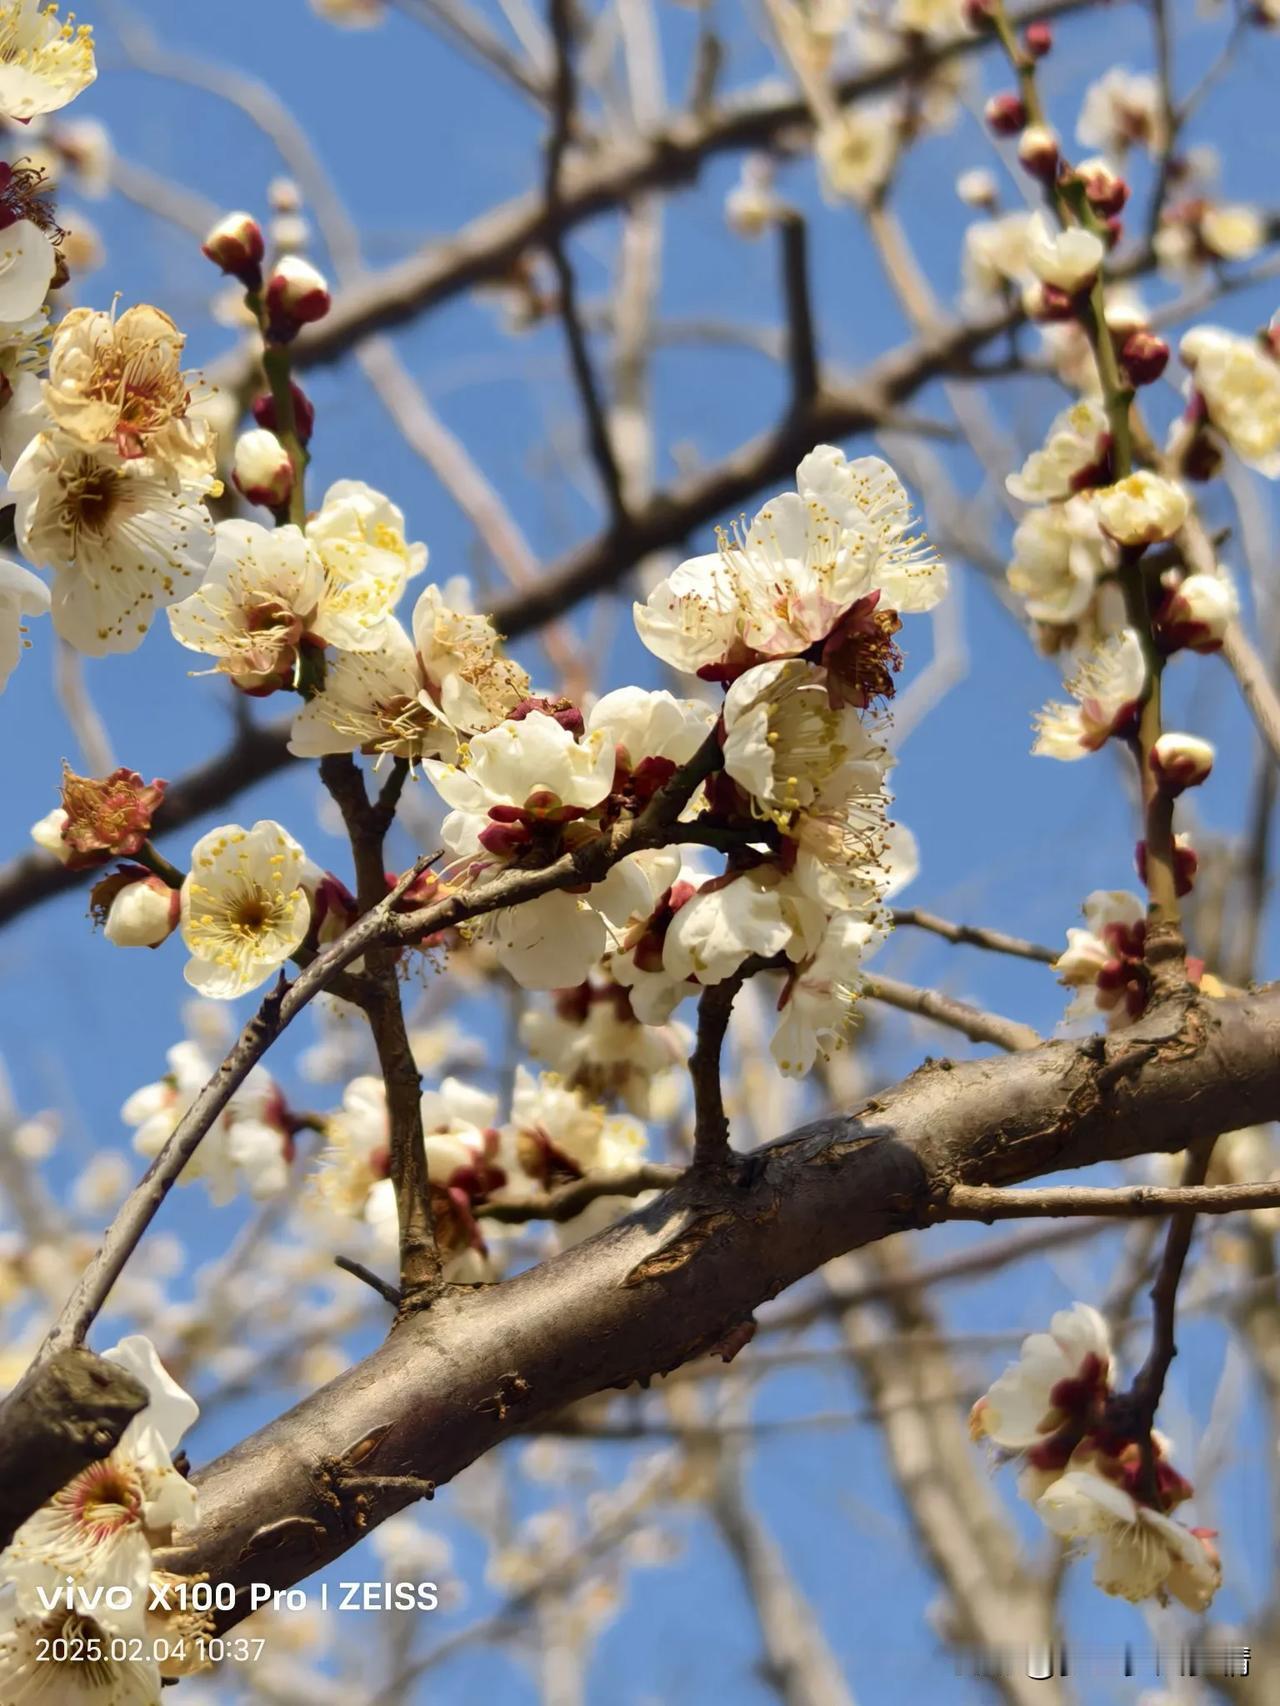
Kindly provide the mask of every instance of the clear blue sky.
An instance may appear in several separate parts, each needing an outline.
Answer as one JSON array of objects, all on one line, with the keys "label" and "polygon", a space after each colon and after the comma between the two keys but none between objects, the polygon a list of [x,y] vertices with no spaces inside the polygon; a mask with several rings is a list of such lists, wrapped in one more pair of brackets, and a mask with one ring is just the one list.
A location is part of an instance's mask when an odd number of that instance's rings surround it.
[{"label": "clear blue sky", "polygon": [[[303,0],[224,0],[215,8],[145,0],[133,9],[165,43],[267,78],[313,135],[328,171],[361,220],[368,263],[379,266],[531,185],[539,169],[539,132],[527,108],[401,17],[366,35],[338,32],[316,20]],[[910,899],[945,913],[1058,943],[1091,888],[1132,886],[1132,827],[1116,769],[1103,757],[1068,768],[1030,759],[1029,719],[1057,680],[978,578],[959,574],[971,663],[966,679],[906,743],[897,777],[900,814],[918,834],[924,868]],[[762,1509],[864,1702],[885,1703],[920,1693],[944,1706],[967,1706],[985,1696],[952,1673],[925,1620],[936,1587],[916,1562],[870,1428],[771,1439],[756,1454],[752,1476]],[[54,1186],[98,1147],[127,1147],[118,1107],[131,1090],[162,1072],[164,1050],[181,1035],[181,953],[118,955],[90,931],[79,895],[34,912],[0,937],[5,1059],[23,1108],[58,1107],[66,1132],[48,1174]],[[592,485],[572,436],[562,348],[555,326],[507,343],[489,302],[463,299],[396,338],[401,355],[445,419],[470,447],[546,559],[593,529]],[[752,1670],[758,1644],[729,1563],[703,1526],[682,1518],[688,1548],[677,1568],[632,1576],[627,1607],[599,1646],[589,1698],[613,1706],[770,1698]],[[113,6],[83,11],[101,29],[100,79],[76,110],[105,120],[119,150],[221,205],[260,208],[280,163],[267,141],[217,99],[129,69],[112,40]],[[431,549],[434,578],[474,569],[477,554],[466,523],[396,434],[350,363],[317,374],[314,489],[341,475],[364,478],[392,494]],[[195,679],[161,621],[137,655],[87,666],[121,763],[173,778],[223,738],[228,712],[215,682]],[[722,158],[668,206],[662,312],[768,323],[777,316],[774,253],[726,240],[719,211],[737,163]],[[710,461],[768,422],[783,397],[778,377],[758,354],[675,347],[656,363],[658,478],[672,477],[676,451]],[[204,314],[214,278],[194,246],[138,210],[114,201],[88,209],[107,241],[107,265],[82,288],[81,301],[154,300],[190,330],[194,358],[212,358],[228,339]],[[785,192],[814,213],[814,287],[829,360],[851,369],[901,339],[905,330],[852,218],[823,214],[809,165],[788,169]],[[7,737],[6,854],[24,848],[26,827],[55,802],[60,759],[79,760],[50,686],[51,636],[45,624],[0,705]],[[1280,176],[1280,133],[1270,121],[1280,42],[1256,32],[1231,80],[1207,100],[1192,135],[1219,144],[1232,196],[1264,202]],[[1239,829],[1254,752],[1253,736],[1219,665],[1183,661],[1171,683],[1176,716],[1219,743],[1219,768],[1194,803],[1205,834]],[[1052,1029],[1064,1000],[1047,971],[905,937],[890,944],[882,967]],[[921,146],[905,170],[900,201],[938,289],[951,293],[965,214],[951,190],[957,168],[989,160],[979,125],[966,113],[951,134]],[[1075,1295],[1097,1298],[1110,1270],[1093,1246],[954,1294],[948,1320],[959,1330],[1030,1330]],[[1054,118],[1069,136],[1083,83],[1104,63],[1150,64],[1148,22],[1139,7],[1118,4],[1065,23],[1043,74]],[[1228,1618],[1249,1605],[1248,1582],[1266,1556],[1265,1507],[1255,1494],[1262,1443],[1246,1414],[1234,1467],[1218,1486],[1228,1577],[1218,1608]],[[1188,1330],[1166,1419],[1185,1461],[1203,1429],[1225,1349],[1217,1321]],[[342,856],[316,825],[316,778],[304,767],[241,796],[225,818],[279,817],[322,859]],[[469,1654],[438,1675],[420,1697],[522,1705],[537,1693],[521,1666],[500,1655]],[[194,1189],[173,1197],[160,1224],[184,1237],[196,1262],[227,1247],[244,1208],[212,1212]],[[857,1406],[848,1383],[836,1375],[773,1379],[760,1402],[764,1416]],[[1144,1639],[1140,1615],[1096,1596],[1081,1565],[1067,1586],[1067,1613],[1095,1639]],[[963,1053],[960,1039],[920,1035],[892,1014],[879,1028],[877,1076],[894,1077],[929,1047]],[[189,1441],[195,1461],[207,1460],[278,1406],[276,1396],[212,1415]],[[769,69],[742,8],[720,4],[716,18],[729,48],[726,87]],[[606,295],[615,225],[607,218],[583,229],[572,246],[584,297]],[[1049,387],[1024,386],[994,400],[1025,445],[1038,437],[1058,404]],[[1222,28],[1178,6],[1178,81],[1185,88],[1212,53]],[[623,618],[603,687],[642,677],[647,665]],[[1274,311],[1280,292],[1237,295],[1213,318],[1247,330]],[[693,14],[657,0],[678,90]],[[470,1616],[491,1603],[474,1544],[459,1539]],[[929,1239],[929,1254],[986,1233],[957,1228]],[[928,635],[911,632],[907,679],[927,661]],[[595,1454],[605,1479],[623,1473],[624,1447]],[[1090,1699],[1134,1700],[1137,1686],[1116,1681]],[[431,1515],[460,1538],[446,1490]],[[958,453],[948,463],[967,490],[979,477]],[[303,1030],[274,1064],[287,1083]],[[173,838],[178,861],[204,824]],[[344,1573],[378,1573],[357,1554]],[[928,394],[916,406],[939,413],[944,400]],[[1001,1352],[972,1364],[995,1373]]]}]

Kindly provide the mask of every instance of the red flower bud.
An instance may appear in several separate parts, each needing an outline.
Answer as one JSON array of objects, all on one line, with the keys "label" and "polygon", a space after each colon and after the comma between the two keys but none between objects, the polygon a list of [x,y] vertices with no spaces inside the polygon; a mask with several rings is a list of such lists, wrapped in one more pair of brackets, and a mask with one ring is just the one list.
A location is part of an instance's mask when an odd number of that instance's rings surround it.
[{"label": "red flower bud", "polygon": [[[290,387],[293,404],[295,432],[300,443],[305,446],[310,442],[313,434],[315,418],[314,406],[306,395],[296,383],[291,382]],[[278,413],[273,396],[268,392],[257,397],[252,404],[252,414],[258,426],[274,433],[279,433]]]},{"label": "red flower bud", "polygon": [[989,127],[996,135],[1010,136],[1018,134],[1027,123],[1027,110],[1021,97],[1013,93],[1002,93],[991,97],[984,107],[984,117]]},{"label": "red flower bud", "polygon": [[318,321],[328,313],[331,299],[326,281],[317,269],[301,257],[286,256],[277,262],[267,282],[265,294],[269,334],[275,342],[289,342],[304,325]]},{"label": "red flower bud", "polygon": [[1170,348],[1166,342],[1148,330],[1139,328],[1129,332],[1120,348],[1120,361],[1131,382],[1136,386],[1151,384],[1159,378],[1164,371],[1170,356]]},{"label": "red flower bud", "polygon": [[1028,25],[1023,37],[1023,45],[1028,54],[1035,59],[1041,59],[1051,51],[1053,44],[1053,34],[1050,25],[1044,21],[1037,21]]}]

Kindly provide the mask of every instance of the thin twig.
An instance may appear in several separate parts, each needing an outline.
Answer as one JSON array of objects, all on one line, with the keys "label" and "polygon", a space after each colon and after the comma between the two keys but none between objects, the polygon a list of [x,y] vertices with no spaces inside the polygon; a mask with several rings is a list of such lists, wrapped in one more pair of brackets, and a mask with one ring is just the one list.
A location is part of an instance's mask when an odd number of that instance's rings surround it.
[{"label": "thin twig", "polygon": [[1086,1216],[1130,1219],[1142,1216],[1164,1216],[1174,1212],[1188,1221],[1198,1214],[1226,1214],[1280,1207],[1280,1179],[1220,1186],[1184,1185],[1173,1186],[1071,1187],[1020,1190],[983,1186],[953,1186],[942,1204],[941,1218],[991,1222],[999,1219]]},{"label": "thin twig", "polygon": [[396,1287],[383,1279],[363,1264],[352,1258],[340,1254],[333,1258],[337,1267],[359,1279],[371,1288],[398,1310],[402,1302],[402,1294]]},{"label": "thin twig", "polygon": [[989,928],[954,923],[921,908],[891,908],[891,916],[895,927],[915,927],[939,936],[952,943],[970,945],[989,951],[1026,959],[1049,965],[1055,965],[1060,955],[1057,950]]},{"label": "thin twig", "polygon": [[1019,1022],[977,1008],[931,989],[923,989],[889,977],[868,974],[863,977],[862,992],[868,998],[932,1020],[961,1033],[976,1042],[986,1042],[1011,1052],[1029,1050],[1038,1046],[1042,1040],[1032,1028]]}]

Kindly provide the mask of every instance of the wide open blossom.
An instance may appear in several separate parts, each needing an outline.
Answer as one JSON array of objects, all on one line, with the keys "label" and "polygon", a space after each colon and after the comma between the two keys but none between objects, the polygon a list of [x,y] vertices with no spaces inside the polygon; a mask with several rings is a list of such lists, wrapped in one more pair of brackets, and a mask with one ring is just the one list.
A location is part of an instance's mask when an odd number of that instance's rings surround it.
[{"label": "wide open blossom", "polygon": [[167,1543],[172,1526],[193,1522],[197,1502],[195,1490],[173,1466],[172,1454],[198,1414],[198,1406],[166,1372],[149,1340],[133,1334],[103,1355],[136,1377],[146,1387],[150,1402],[130,1423],[109,1456],[83,1470],[21,1526],[0,1562],[6,1580],[14,1582],[19,1610],[28,1615],[43,1614],[39,1589],[52,1598],[72,1576],[78,1589],[128,1588],[132,1601],[127,1607],[98,1610],[97,1619],[127,1633],[142,1631],[154,1545]]},{"label": "wide open blossom", "polygon": [[1208,1531],[1192,1530],[1135,1498],[1111,1480],[1087,1470],[1073,1469],[1055,1479],[1035,1502],[1035,1510],[1056,1535],[1097,1549],[1094,1582],[1103,1591],[1135,1602],[1153,1597],[1166,1604],[1171,1597],[1195,1612],[1207,1610],[1221,1582],[1221,1563]]},{"label": "wide open blossom", "polygon": [[182,886],[182,937],[192,955],[184,971],[186,981],[213,999],[232,999],[257,987],[278,971],[304,940],[311,923],[311,906],[304,884],[308,862],[301,846],[277,822],[261,819],[248,831],[237,825],[224,825],[203,836],[192,850],[191,871]]},{"label": "wide open blossom", "polygon": [[119,314],[78,307],[67,314],[54,331],[43,398],[54,428],[88,448],[110,442],[125,457],[146,455],[196,481],[215,473],[216,437],[207,419],[187,413],[191,398],[190,376],[183,372],[180,361],[186,339],[167,314],[142,303]]},{"label": "wide open blossom", "polygon": [[23,451],[9,477],[9,491],[16,502],[15,527],[22,551],[34,565],[53,569],[52,618],[55,630],[74,647],[92,657],[132,651],[140,644],[158,610],[193,592],[214,554],[214,526],[201,501],[208,482],[191,482],[148,458],[123,458],[112,444],[89,449],[62,434],[40,433]]},{"label": "wide open blossom", "polygon": [[1128,628],[1103,640],[1095,649],[1080,659],[1075,672],[1064,684],[1076,703],[1050,702],[1035,718],[1036,737],[1032,753],[1071,762],[1099,749],[1111,736],[1125,734],[1134,725],[1146,686],[1146,665],[1140,640],[1133,629]]},{"label": "wide open blossom", "polygon": [[23,619],[47,613],[50,607],[50,593],[45,583],[27,569],[6,558],[0,558],[0,692],[5,687],[27,644]]},{"label": "wide open blossom", "polygon": [[289,745],[295,755],[306,757],[356,751],[407,758],[410,762],[456,756],[458,739],[491,729],[518,707],[530,692],[527,672],[498,652],[499,638],[489,619],[447,602],[441,589],[429,584],[414,606],[412,641],[394,617],[387,620],[380,643],[373,650],[330,654],[323,688],[296,716]]},{"label": "wide open blossom", "polygon": [[863,706],[892,694],[892,673],[900,663],[893,640],[899,613],[929,610],[945,592],[945,569],[922,536],[914,532],[909,498],[893,470],[877,457],[849,461],[834,447],[818,446],[797,469],[798,490],[780,495],[762,508],[746,532],[720,533],[718,552],[684,562],[634,610],[638,633],[650,650],[677,669],[728,682],[754,664],[773,658],[806,656],[831,670],[833,697],[838,689],[847,702]]},{"label": "wide open blossom", "polygon": [[60,16],[58,6],[38,0],[6,0],[0,8],[0,116],[11,121],[22,121],[63,108],[95,80],[96,72],[91,28]]},{"label": "wide open blossom", "polygon": [[1179,355],[1192,374],[1189,383],[1193,398],[1200,398],[1209,420],[1240,459],[1270,479],[1280,477],[1280,364],[1273,349],[1261,341],[1208,326],[1196,328],[1182,339]]},{"label": "wide open blossom", "polygon": [[218,669],[245,691],[261,693],[296,682],[302,652],[328,644],[350,651],[373,651],[383,640],[391,607],[387,600],[398,595],[398,585],[377,574],[335,581],[308,535],[290,524],[269,530],[249,521],[231,520],[217,524],[215,554],[199,591],[168,610],[174,636],[188,648],[218,657]]},{"label": "wide open blossom", "polygon": [[804,1078],[820,1055],[824,1059],[844,1045],[855,1011],[861,963],[883,939],[887,921],[840,913],[830,919],[816,952],[789,972],[777,1003],[778,1021],[769,1047],[780,1070],[789,1077]]},{"label": "wide open blossom", "polygon": [[[138,1657],[112,1658],[112,1641],[118,1632],[64,1605],[54,1611],[25,1614],[12,1602],[0,1606],[0,1697],[14,1706],[161,1706],[162,1686],[158,1666],[145,1654],[146,1643],[140,1643]],[[102,1658],[89,1664],[82,1655],[96,1646],[102,1651]],[[122,1645],[116,1649],[126,1656],[131,1649]]]},{"label": "wide open blossom", "polygon": [[1113,67],[1088,87],[1083,100],[1076,130],[1077,139],[1088,147],[1097,148],[1112,159],[1121,160],[1131,146],[1138,145],[1156,155],[1165,147],[1166,123],[1158,80],[1149,73],[1135,74],[1122,67]]}]

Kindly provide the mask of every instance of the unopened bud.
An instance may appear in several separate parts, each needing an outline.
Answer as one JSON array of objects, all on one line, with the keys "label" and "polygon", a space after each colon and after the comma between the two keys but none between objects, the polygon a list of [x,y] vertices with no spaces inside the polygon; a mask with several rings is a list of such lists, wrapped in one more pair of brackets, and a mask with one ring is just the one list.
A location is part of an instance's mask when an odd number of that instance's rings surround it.
[{"label": "unopened bud", "polygon": [[1114,217],[1122,211],[1128,199],[1129,187],[1126,181],[1118,175],[1107,161],[1099,156],[1079,163],[1075,166],[1075,175],[1083,184],[1086,196],[1093,210],[1104,218]]},{"label": "unopened bud", "polygon": [[322,274],[304,258],[288,254],[277,262],[267,282],[265,296],[270,334],[276,342],[288,342],[304,325],[320,320],[328,313],[331,302],[328,286]]},{"label": "unopened bud", "polygon": [[1056,175],[1060,158],[1059,140],[1052,128],[1046,125],[1028,125],[1022,132],[1018,144],[1018,157],[1024,168],[1033,176],[1050,183]]},{"label": "unopened bud", "polygon": [[294,470],[289,455],[275,434],[264,428],[243,433],[237,440],[234,453],[232,477],[237,488],[249,502],[274,510],[282,508],[289,501],[294,485]]},{"label": "unopened bud", "polygon": [[1237,612],[1238,603],[1234,587],[1226,573],[1198,573],[1189,575],[1166,593],[1155,619],[1155,632],[1162,649],[1168,652],[1184,648],[1206,653],[1219,649],[1229,626]]},{"label": "unopened bud", "polygon": [[993,174],[984,168],[971,168],[961,173],[957,178],[955,187],[958,198],[967,206],[990,211],[998,205],[998,187]]},{"label": "unopened bud", "polygon": [[1033,59],[1041,59],[1051,51],[1053,44],[1053,33],[1049,24],[1042,20],[1031,23],[1024,32],[1023,43],[1025,50]]},{"label": "unopened bud", "polygon": [[1169,345],[1149,330],[1137,329],[1129,333],[1121,346],[1119,354],[1120,362],[1133,386],[1143,386],[1155,382],[1165,370],[1170,357]]},{"label": "unopened bud", "polygon": [[979,32],[985,31],[993,27],[994,11],[992,0],[964,0],[964,15],[967,25],[972,29]]},{"label": "unopened bud", "polygon": [[[290,389],[293,405],[294,429],[300,445],[308,445],[314,432],[315,414],[314,406],[296,383],[290,382]],[[259,427],[278,434],[280,425],[274,396],[268,391],[256,398],[252,405],[252,415]]]},{"label": "unopened bud", "polygon": [[72,847],[63,837],[63,828],[68,820],[68,814],[62,806],[53,808],[30,829],[31,838],[41,849],[51,854],[62,864],[67,865],[74,855]]},{"label": "unopened bud", "polygon": [[91,908],[101,917],[105,936],[116,946],[155,948],[177,928],[180,915],[180,892],[168,886],[161,878],[138,867],[129,867],[96,885],[91,897]]},{"label": "unopened bud", "polygon": [[994,134],[1002,136],[1017,135],[1027,123],[1027,112],[1024,102],[1018,95],[1007,92],[990,97],[984,108],[984,119]]},{"label": "unopened bud", "polygon": [[1201,784],[1211,772],[1216,749],[1210,742],[1183,732],[1169,732],[1160,736],[1150,751],[1150,767],[1162,792],[1170,796],[1177,796],[1187,788]]},{"label": "unopened bud", "polygon": [[236,212],[226,216],[211,229],[202,246],[202,252],[223,272],[238,279],[247,289],[256,290],[262,287],[261,263],[265,252],[263,234],[258,224],[248,213]]}]

